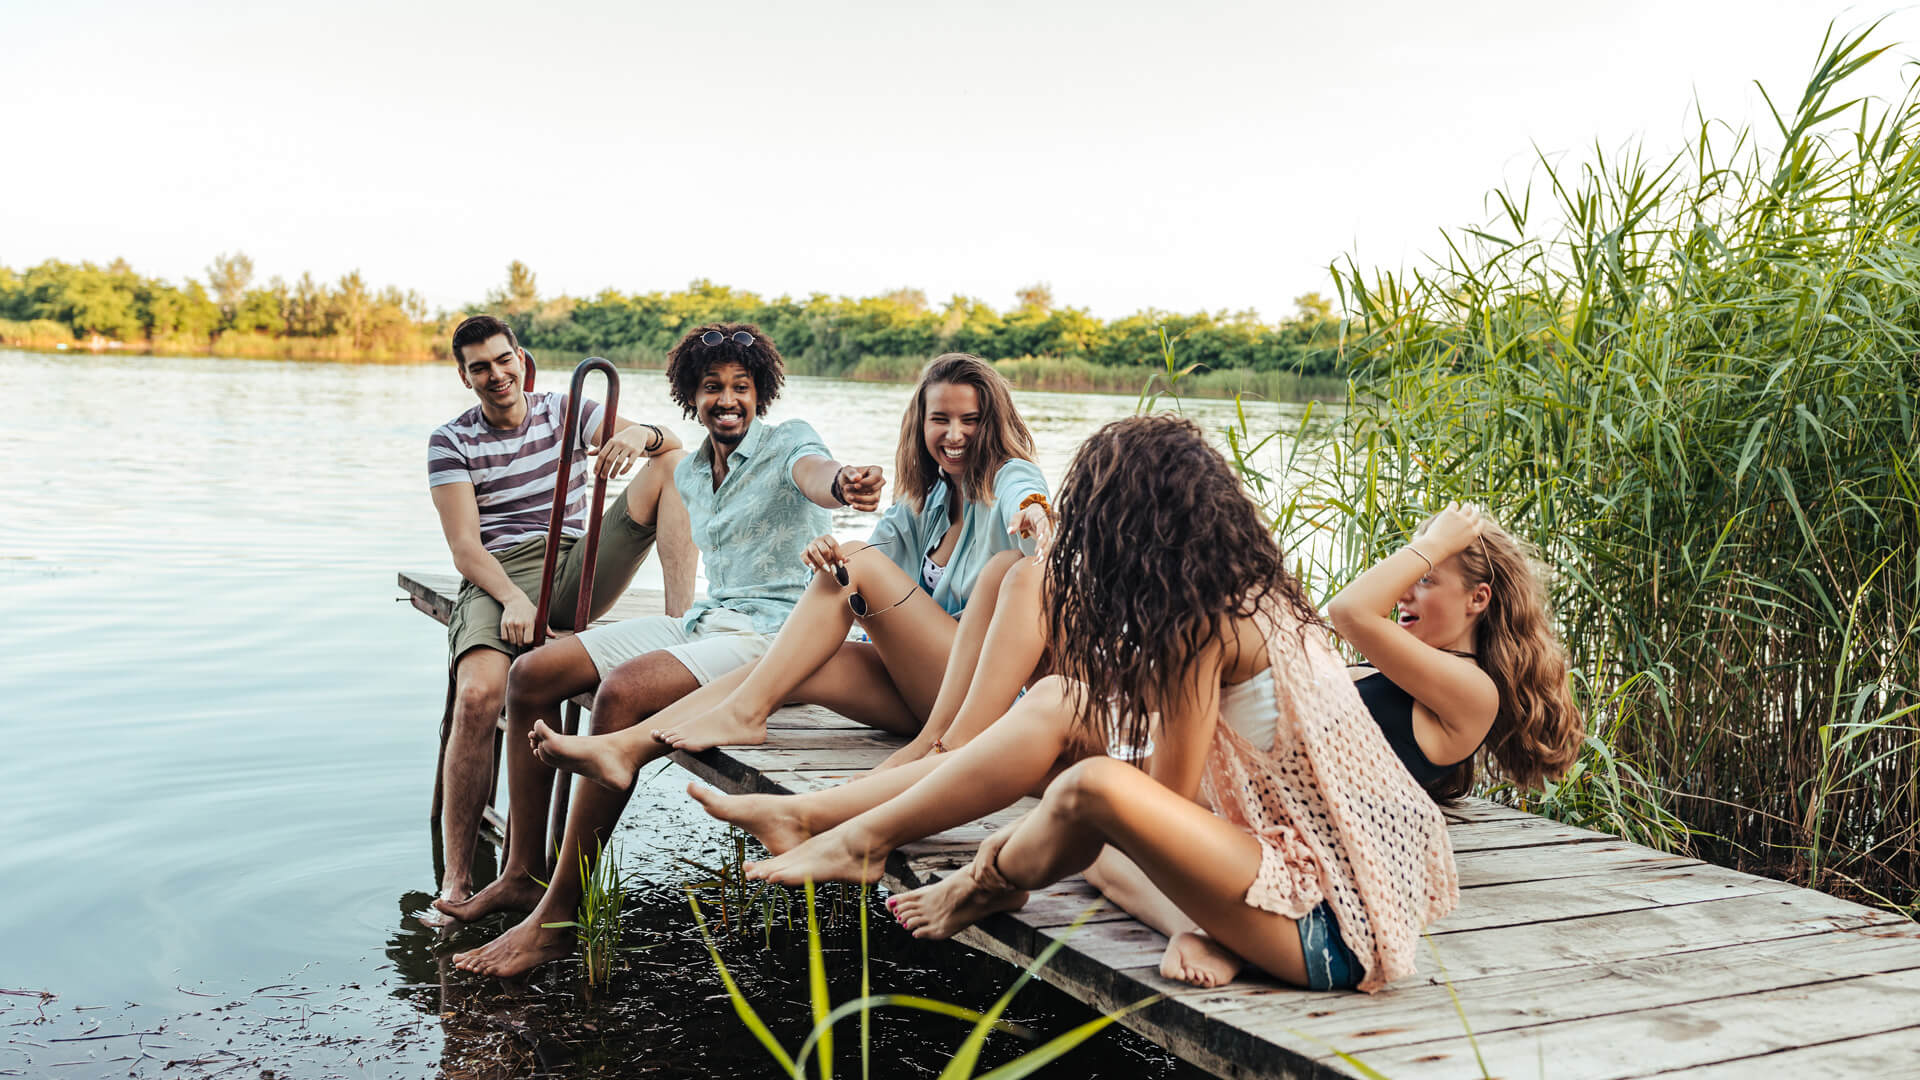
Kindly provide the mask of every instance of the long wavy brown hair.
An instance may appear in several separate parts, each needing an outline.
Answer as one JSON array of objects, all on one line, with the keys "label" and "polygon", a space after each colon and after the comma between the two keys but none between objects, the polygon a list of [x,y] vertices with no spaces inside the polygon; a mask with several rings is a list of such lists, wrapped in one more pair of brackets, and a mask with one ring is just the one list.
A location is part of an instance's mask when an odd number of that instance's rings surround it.
[{"label": "long wavy brown hair", "polygon": [[926,389],[938,383],[972,386],[976,390],[980,416],[959,484],[964,500],[980,503],[992,502],[994,477],[1009,459],[1035,460],[1033,437],[1014,404],[1009,383],[987,361],[967,353],[946,353],[932,359],[922,371],[911,402],[903,417],[896,462],[897,497],[905,498],[917,514],[943,473],[927,450],[922,432],[927,414]]},{"label": "long wavy brown hair", "polygon": [[[1542,573],[1531,546],[1489,521],[1480,539],[1452,558],[1469,590],[1484,582],[1492,596],[1474,628],[1474,658],[1495,682],[1500,697],[1496,717],[1483,746],[1499,774],[1519,785],[1532,788],[1564,775],[1577,759],[1585,734],[1584,722],[1569,689],[1567,654],[1552,630]],[[1465,795],[1473,788],[1476,754],[1428,787],[1436,799],[1449,800]]]},{"label": "long wavy brown hair", "polygon": [[1095,747],[1120,746],[1138,753],[1148,744],[1151,717],[1169,712],[1191,664],[1211,643],[1239,639],[1229,628],[1273,597],[1304,625],[1321,625],[1320,617],[1285,567],[1282,553],[1228,464],[1191,422],[1173,415],[1154,415],[1118,420],[1099,429],[1077,451],[1058,492],[1058,527],[1046,565],[1048,638],[1055,672],[1065,678],[1079,736]]}]

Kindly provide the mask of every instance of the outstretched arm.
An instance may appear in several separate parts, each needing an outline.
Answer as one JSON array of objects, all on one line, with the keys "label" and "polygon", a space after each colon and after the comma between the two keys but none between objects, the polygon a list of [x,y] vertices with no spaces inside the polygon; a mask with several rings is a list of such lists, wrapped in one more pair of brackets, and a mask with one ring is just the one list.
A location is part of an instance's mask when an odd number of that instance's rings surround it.
[{"label": "outstretched arm", "polygon": [[844,466],[830,458],[818,455],[808,455],[795,463],[792,476],[795,484],[806,497],[818,505],[829,508],[837,508],[844,505],[863,512],[871,512],[879,509],[879,499],[884,483],[883,470],[878,466]]}]

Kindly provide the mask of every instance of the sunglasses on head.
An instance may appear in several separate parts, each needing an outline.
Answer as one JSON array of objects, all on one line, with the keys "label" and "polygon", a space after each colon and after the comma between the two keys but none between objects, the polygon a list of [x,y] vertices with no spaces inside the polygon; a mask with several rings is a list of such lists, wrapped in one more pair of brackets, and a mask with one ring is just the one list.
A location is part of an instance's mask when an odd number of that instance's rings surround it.
[{"label": "sunglasses on head", "polygon": [[727,334],[717,330],[710,330],[703,333],[699,339],[703,345],[710,347],[718,346],[729,340],[744,347],[752,347],[756,342],[755,336],[744,330],[740,330]]}]

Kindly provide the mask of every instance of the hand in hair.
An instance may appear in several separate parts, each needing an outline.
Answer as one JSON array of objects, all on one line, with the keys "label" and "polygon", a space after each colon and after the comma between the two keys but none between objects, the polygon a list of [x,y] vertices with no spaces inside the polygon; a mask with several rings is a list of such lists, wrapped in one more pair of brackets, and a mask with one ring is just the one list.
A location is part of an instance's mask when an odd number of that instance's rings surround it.
[{"label": "hand in hair", "polygon": [[1426,557],[1436,562],[1464,550],[1483,534],[1492,523],[1491,519],[1478,504],[1454,501],[1428,523],[1417,539],[1423,548],[1430,544],[1434,549],[1422,552]]},{"label": "hand in hair", "polygon": [[843,466],[836,477],[836,488],[844,503],[851,508],[863,512],[872,512],[879,509],[880,495],[885,483],[882,468],[876,465],[862,466]]}]

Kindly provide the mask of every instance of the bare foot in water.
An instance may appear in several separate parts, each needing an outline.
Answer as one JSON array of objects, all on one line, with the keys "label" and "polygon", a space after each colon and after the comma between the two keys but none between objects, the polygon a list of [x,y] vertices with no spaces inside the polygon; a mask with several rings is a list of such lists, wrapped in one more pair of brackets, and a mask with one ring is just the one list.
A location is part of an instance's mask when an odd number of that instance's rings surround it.
[{"label": "bare foot in water", "polygon": [[654,732],[654,739],[680,750],[696,752],[719,746],[758,745],[766,741],[766,717],[746,715],[727,708],[719,708],[691,721]]},{"label": "bare foot in water", "polygon": [[544,895],[545,889],[522,872],[509,869],[493,882],[466,900],[458,901],[441,898],[432,901],[432,907],[454,921],[471,922],[498,911],[530,911],[537,906]]},{"label": "bare foot in water", "polygon": [[454,967],[464,971],[499,977],[513,977],[526,974],[542,964],[569,956],[573,952],[572,931],[564,928],[548,929],[540,926],[536,914],[529,917],[486,945],[477,949],[454,955]]},{"label": "bare foot in water", "polygon": [[447,879],[443,879],[437,897],[432,901],[429,910],[422,912],[418,917],[419,922],[425,926],[438,928],[450,925],[454,920],[447,915],[443,907],[446,904],[465,904],[473,894],[470,882]]},{"label": "bare foot in water", "polygon": [[812,837],[812,833],[792,806],[795,796],[754,794],[746,795],[727,795],[693,781],[687,788],[688,794],[712,816],[749,832],[772,854],[777,856],[797,847]]},{"label": "bare foot in water", "polygon": [[810,880],[817,884],[832,881],[873,883],[879,881],[883,873],[887,849],[877,849],[856,829],[844,825],[812,837],[788,851],[766,860],[745,863],[744,868],[747,878],[787,885],[801,885]]},{"label": "bare foot in water", "polygon": [[924,939],[946,939],[991,914],[1021,908],[1027,901],[1029,893],[1023,890],[1003,891],[990,890],[978,884],[972,875],[970,867],[965,867],[931,885],[890,898],[887,905],[902,925],[911,931],[914,937]]},{"label": "bare foot in water", "polygon": [[1244,962],[1240,958],[1201,931],[1189,931],[1178,934],[1171,939],[1160,964],[1160,972],[1163,977],[1203,988],[1218,987],[1232,981]]},{"label": "bare foot in water", "polygon": [[633,785],[638,765],[628,760],[611,738],[598,736],[564,735],[553,730],[543,720],[536,720],[528,736],[535,757],[548,766],[575,774],[616,792],[624,792]]}]

